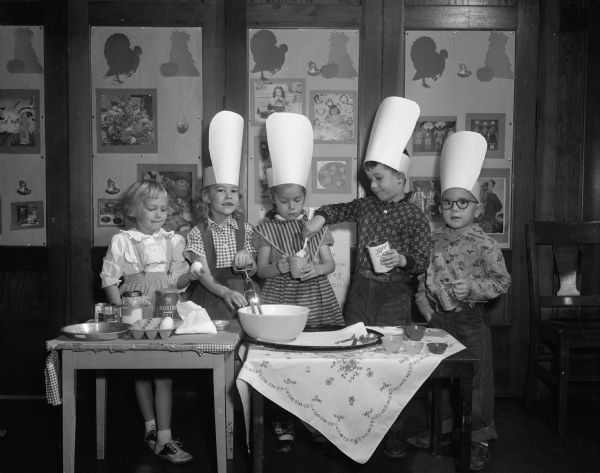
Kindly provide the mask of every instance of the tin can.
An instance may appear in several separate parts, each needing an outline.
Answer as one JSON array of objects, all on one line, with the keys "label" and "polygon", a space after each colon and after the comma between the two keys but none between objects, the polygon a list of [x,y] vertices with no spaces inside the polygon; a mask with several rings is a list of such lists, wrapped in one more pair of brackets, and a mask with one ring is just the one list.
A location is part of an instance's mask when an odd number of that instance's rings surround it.
[{"label": "tin can", "polygon": [[102,322],[102,315],[104,307],[107,304],[103,303],[96,303],[94,306],[94,322],[99,323],[97,322]]},{"label": "tin can", "polygon": [[178,318],[176,306],[180,299],[179,293],[176,288],[169,288],[155,291],[155,304],[154,317],[158,317],[161,318],[169,316],[173,318]]}]

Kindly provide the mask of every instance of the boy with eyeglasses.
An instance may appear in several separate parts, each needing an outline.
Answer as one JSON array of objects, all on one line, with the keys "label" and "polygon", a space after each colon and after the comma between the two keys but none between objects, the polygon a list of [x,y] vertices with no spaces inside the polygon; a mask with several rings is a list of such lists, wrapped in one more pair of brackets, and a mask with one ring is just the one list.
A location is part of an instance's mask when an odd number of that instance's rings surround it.
[{"label": "boy with eyeglasses", "polygon": [[[431,327],[443,328],[469,349],[478,360],[475,364],[473,384],[471,471],[481,471],[489,460],[488,441],[498,438],[493,415],[494,407],[494,385],[491,336],[484,307],[485,302],[494,299],[508,290],[511,280],[505,266],[503,256],[495,240],[488,236],[473,220],[482,212],[482,205],[477,198],[479,186],[477,181],[487,148],[486,140],[479,133],[465,131],[454,134],[447,139],[442,150],[440,172],[442,196],[441,209],[445,225],[432,234],[433,249],[427,272],[419,277],[419,287],[415,299],[420,311]],[[428,431],[407,439],[408,443],[419,448],[428,448],[431,443]],[[448,433],[452,432],[452,418],[448,406],[444,406],[443,432]]]}]

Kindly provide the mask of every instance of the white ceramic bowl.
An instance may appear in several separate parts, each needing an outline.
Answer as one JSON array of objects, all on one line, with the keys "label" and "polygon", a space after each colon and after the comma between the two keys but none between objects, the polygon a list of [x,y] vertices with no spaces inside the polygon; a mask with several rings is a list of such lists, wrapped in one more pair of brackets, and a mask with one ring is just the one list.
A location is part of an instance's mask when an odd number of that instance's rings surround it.
[{"label": "white ceramic bowl", "polygon": [[239,309],[238,312],[241,326],[249,337],[259,340],[271,342],[282,342],[294,340],[305,328],[307,321],[309,309],[301,306],[291,305],[269,304],[261,304],[262,315],[257,315],[253,313],[250,306]]}]

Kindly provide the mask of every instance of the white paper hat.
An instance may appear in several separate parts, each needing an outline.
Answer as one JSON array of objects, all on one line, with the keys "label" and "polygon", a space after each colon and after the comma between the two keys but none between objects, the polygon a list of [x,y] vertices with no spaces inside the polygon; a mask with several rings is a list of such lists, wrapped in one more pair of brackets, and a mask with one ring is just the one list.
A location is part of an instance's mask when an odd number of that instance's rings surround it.
[{"label": "white paper hat", "polygon": [[239,179],[244,122],[242,116],[236,113],[229,111],[220,111],[211,120],[209,128],[209,149],[212,167],[206,168],[204,172],[203,183],[204,187],[215,184],[220,184],[239,185]]},{"label": "white paper hat", "polygon": [[303,115],[293,113],[279,112],[270,115],[266,122],[267,137],[272,167],[272,178],[270,186],[293,183],[306,187],[311,166],[313,149],[313,128],[308,118]]},{"label": "white paper hat", "polygon": [[391,96],[384,99],[378,109],[370,136],[365,161],[376,161],[403,173],[407,178],[412,160],[403,152],[410,139],[420,114],[420,108],[416,102],[400,97]]},{"label": "white paper hat", "polygon": [[453,188],[462,188],[472,193],[478,201],[480,196],[478,179],[487,149],[487,143],[485,139],[481,134],[470,131],[460,131],[449,136],[444,143],[441,154],[440,172],[441,188],[442,195],[445,190]]}]

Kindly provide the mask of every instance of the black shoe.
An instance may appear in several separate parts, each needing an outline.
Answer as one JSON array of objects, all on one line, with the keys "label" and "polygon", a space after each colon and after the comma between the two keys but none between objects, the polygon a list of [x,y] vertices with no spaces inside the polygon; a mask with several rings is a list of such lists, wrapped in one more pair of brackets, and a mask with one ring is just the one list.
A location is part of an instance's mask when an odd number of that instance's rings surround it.
[{"label": "black shoe", "polygon": [[385,455],[391,458],[402,458],[406,455],[406,451],[403,443],[398,437],[397,432],[388,431],[384,438],[384,451]]},{"label": "black shoe", "polygon": [[475,442],[471,444],[471,448],[470,467],[471,471],[481,471],[489,460],[489,448],[487,443],[481,442]]},{"label": "black shoe", "polygon": [[290,453],[294,449],[295,437],[295,428],[293,423],[283,424],[282,422],[274,421],[272,423],[273,430],[276,436],[276,440],[275,451],[278,453]]}]

